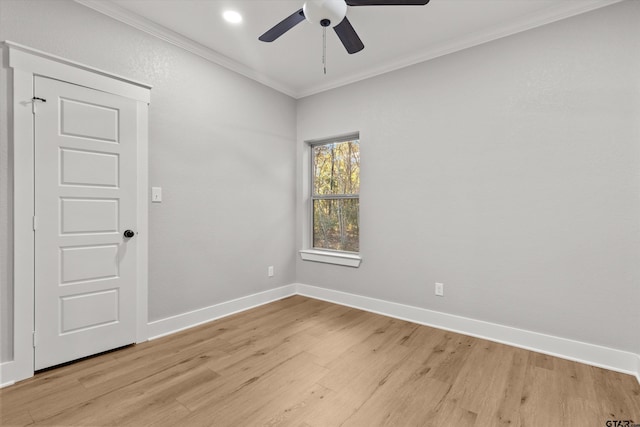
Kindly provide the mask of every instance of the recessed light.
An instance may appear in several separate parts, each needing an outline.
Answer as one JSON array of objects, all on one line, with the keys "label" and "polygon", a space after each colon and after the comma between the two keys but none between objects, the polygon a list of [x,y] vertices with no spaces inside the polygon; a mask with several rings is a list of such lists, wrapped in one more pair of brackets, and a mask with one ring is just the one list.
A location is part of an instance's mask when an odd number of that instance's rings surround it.
[{"label": "recessed light", "polygon": [[242,16],[238,12],[230,10],[226,10],[228,11],[223,12],[223,17],[227,22],[235,24],[240,23],[242,20]]}]

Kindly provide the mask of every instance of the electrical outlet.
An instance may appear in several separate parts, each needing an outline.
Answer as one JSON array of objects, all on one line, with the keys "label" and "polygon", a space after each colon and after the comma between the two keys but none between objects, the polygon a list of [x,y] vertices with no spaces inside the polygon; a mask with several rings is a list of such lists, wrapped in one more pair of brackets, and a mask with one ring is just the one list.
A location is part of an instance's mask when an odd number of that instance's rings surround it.
[{"label": "electrical outlet", "polygon": [[444,296],[444,284],[442,283],[435,283],[435,295],[438,296]]},{"label": "electrical outlet", "polygon": [[274,275],[274,266],[269,266],[268,269],[268,277],[273,277]]}]

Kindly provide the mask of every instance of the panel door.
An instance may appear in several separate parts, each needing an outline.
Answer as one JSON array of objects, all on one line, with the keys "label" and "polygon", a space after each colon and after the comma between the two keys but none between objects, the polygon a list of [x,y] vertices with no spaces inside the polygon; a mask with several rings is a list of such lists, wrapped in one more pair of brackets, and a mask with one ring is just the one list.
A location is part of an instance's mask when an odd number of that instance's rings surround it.
[{"label": "panel door", "polygon": [[136,101],[119,96],[43,77],[35,77],[34,95],[47,101],[35,104],[35,369],[41,369],[135,342],[136,316],[136,237],[124,238],[124,230],[136,230],[136,183],[137,145]]}]

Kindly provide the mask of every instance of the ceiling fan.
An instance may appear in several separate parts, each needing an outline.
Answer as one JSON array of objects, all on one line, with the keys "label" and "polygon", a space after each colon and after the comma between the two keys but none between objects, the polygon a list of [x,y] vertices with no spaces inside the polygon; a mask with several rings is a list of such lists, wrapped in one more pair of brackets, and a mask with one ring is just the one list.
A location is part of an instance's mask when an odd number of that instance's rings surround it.
[{"label": "ceiling fan", "polygon": [[425,5],[431,0],[307,0],[301,8],[277,24],[258,38],[265,42],[272,42],[301,22],[305,19],[313,24],[327,28],[331,25],[349,54],[353,54],[363,49],[364,45],[346,16],[347,6],[420,6]]}]

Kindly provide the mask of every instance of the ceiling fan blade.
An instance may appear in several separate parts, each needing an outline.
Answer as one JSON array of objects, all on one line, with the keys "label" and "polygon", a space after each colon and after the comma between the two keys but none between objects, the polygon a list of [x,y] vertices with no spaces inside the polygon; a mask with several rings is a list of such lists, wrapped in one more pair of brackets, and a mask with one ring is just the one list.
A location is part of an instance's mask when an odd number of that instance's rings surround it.
[{"label": "ceiling fan blade", "polygon": [[259,40],[265,42],[271,42],[275,40],[281,36],[286,32],[304,20],[305,20],[303,9],[298,10],[267,31],[259,37]]},{"label": "ceiling fan blade", "polygon": [[419,6],[426,5],[431,0],[346,0],[347,6]]},{"label": "ceiling fan blade", "polygon": [[346,16],[339,24],[334,27],[334,29],[339,38],[349,54],[353,54],[363,49],[364,45],[347,18]]}]

